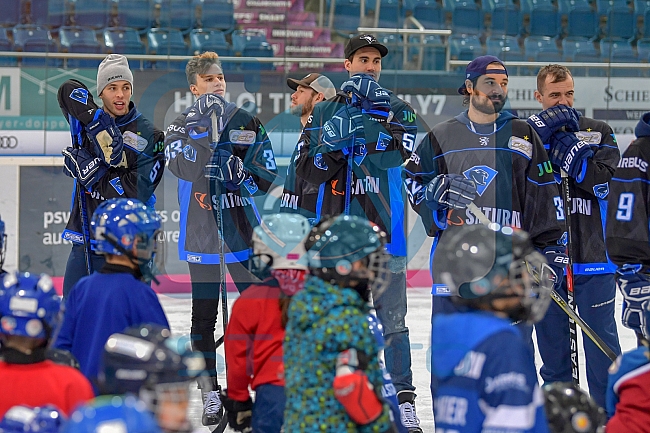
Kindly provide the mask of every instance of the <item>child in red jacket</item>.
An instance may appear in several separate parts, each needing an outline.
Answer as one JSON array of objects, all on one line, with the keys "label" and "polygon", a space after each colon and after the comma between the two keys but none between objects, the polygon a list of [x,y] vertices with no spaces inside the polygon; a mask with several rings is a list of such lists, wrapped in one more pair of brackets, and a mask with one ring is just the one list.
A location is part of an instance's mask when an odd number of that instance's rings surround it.
[{"label": "child in red jacket", "polygon": [[[285,401],[284,389],[282,345],[287,318],[286,313],[292,296],[301,289],[307,267],[300,261],[305,252],[303,242],[311,228],[307,218],[297,214],[277,214],[264,217],[260,226],[256,227],[252,238],[253,254],[251,269],[263,281],[245,290],[233,305],[232,315],[226,331],[225,344],[228,389],[223,392],[221,399],[227,412],[230,426],[236,431],[262,431],[268,433],[279,433],[282,426]],[[257,393],[254,404],[249,393],[249,387]]]}]

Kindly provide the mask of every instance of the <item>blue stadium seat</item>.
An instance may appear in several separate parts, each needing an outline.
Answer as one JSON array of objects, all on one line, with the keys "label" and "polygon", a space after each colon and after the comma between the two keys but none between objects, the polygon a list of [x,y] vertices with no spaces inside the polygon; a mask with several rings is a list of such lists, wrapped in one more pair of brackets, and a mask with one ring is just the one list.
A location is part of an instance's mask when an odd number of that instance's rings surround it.
[{"label": "blue stadium seat", "polygon": [[404,45],[401,38],[393,34],[380,34],[376,36],[380,42],[388,48],[388,53],[382,60],[382,69],[389,69],[393,70],[398,69],[403,69],[403,55]]},{"label": "blue stadium seat", "polygon": [[492,13],[491,31],[492,35],[502,35],[515,36],[521,33],[521,15],[519,9],[514,5],[497,5]]},{"label": "blue stadium seat", "polygon": [[634,0],[633,4],[634,6],[634,12],[636,16],[642,16],[644,15],[646,11],[650,9],[650,0]]},{"label": "blue stadium seat", "polygon": [[12,27],[20,23],[21,13],[21,0],[2,0],[2,14],[0,14],[0,26],[8,26]]},{"label": "blue stadium seat", "polygon": [[486,41],[487,54],[496,56],[504,62],[511,61],[520,61],[524,60],[524,55],[515,36],[500,35],[498,36],[489,36]]},{"label": "blue stadium seat", "polygon": [[[101,47],[97,40],[93,29],[74,26],[68,26],[59,28],[59,34],[60,48],[62,52],[77,53],[90,53],[99,54],[101,51]],[[78,59],[67,59],[67,68],[97,68],[102,60]]]},{"label": "blue stadium seat", "polygon": [[590,8],[590,4],[588,0],[557,0],[558,13],[563,15],[567,15],[571,10],[577,7],[580,8]]},{"label": "blue stadium seat", "polygon": [[555,39],[548,36],[527,36],[524,41],[524,49],[527,62],[528,61],[552,61],[556,62],[562,56],[558,49],[557,44]]},{"label": "blue stadium seat", "polygon": [[155,0],[156,4],[156,8],[160,7],[159,14],[159,26],[162,28],[171,28],[178,29],[184,32],[189,31],[195,23],[196,17],[196,6],[193,0]]},{"label": "blue stadium seat", "polygon": [[97,29],[105,27],[108,23],[109,13],[107,0],[75,0],[73,10],[74,8],[74,21],[75,25]]},{"label": "blue stadium seat", "polygon": [[646,62],[650,61],[650,39],[645,38],[637,40],[637,50],[638,60],[642,62]]},{"label": "blue stadium seat", "polygon": [[478,36],[479,35],[452,35],[449,39],[451,55],[452,59],[462,60],[466,60],[470,61],[479,56],[485,54],[485,51]]},{"label": "blue stadium seat", "polygon": [[520,6],[521,12],[525,14],[530,13],[536,8],[551,8],[555,9],[555,6],[552,0],[520,0]]},{"label": "blue stadium seat", "polygon": [[598,21],[596,13],[592,11],[590,7],[575,7],[568,12],[568,22],[567,35],[570,37],[581,37],[592,38],[597,35],[597,31]]},{"label": "blue stadium seat", "polygon": [[359,0],[337,0],[336,2],[334,14],[334,26],[333,28],[344,34],[351,33],[356,33],[360,22],[360,4]]},{"label": "blue stadium seat", "polygon": [[559,15],[553,6],[541,6],[533,9],[530,13],[530,29],[529,34],[532,36],[547,36],[554,37],[558,35],[560,29],[559,20]]},{"label": "blue stadium seat", "polygon": [[440,29],[444,28],[445,22],[443,10],[437,1],[433,0],[418,0],[413,7],[413,15],[426,29]]},{"label": "blue stadium seat", "polygon": [[119,26],[134,28],[143,31],[151,27],[153,22],[153,3],[149,0],[120,0],[117,4]]},{"label": "blue stadium seat", "polygon": [[457,4],[452,12],[452,29],[453,33],[462,34],[479,34],[483,33],[483,27],[481,10],[477,7],[476,3],[465,1],[464,2]]},{"label": "blue stadium seat", "polygon": [[229,32],[235,28],[236,24],[234,17],[234,6],[232,0],[195,0],[200,2],[200,27],[217,29]]},{"label": "blue stadium seat", "polygon": [[[140,38],[138,31],[135,29],[124,27],[114,27],[112,28],[105,28],[103,31],[105,47],[105,51],[109,53],[114,53],[126,55],[129,54],[145,54],[145,47]],[[130,69],[141,69],[141,62],[138,60],[129,60]]]},{"label": "blue stadium seat", "polygon": [[[14,43],[13,48],[14,51],[32,52],[50,52],[54,53],[58,52],[57,45],[53,39],[49,31],[38,26],[30,25],[17,25],[12,29]],[[38,66],[59,67],[63,65],[61,59],[28,58],[24,57],[21,62],[22,66]]]},{"label": "blue stadium seat", "polygon": [[632,46],[628,40],[617,38],[605,38],[600,41],[600,47],[601,59],[604,61],[608,61],[610,57],[616,56],[622,62],[629,62],[633,61],[636,62],[637,56]]},{"label": "blue stadium seat", "polygon": [[566,61],[573,61],[575,54],[580,50],[583,54],[592,53],[598,56],[598,52],[596,50],[592,41],[586,38],[578,37],[567,37],[562,40],[562,47],[564,59]]},{"label": "blue stadium seat", "polygon": [[514,7],[516,6],[513,0],[483,0],[481,3],[481,8],[484,13],[492,13],[496,8],[501,7]]},{"label": "blue stadium seat", "polygon": [[177,29],[167,28],[151,28],[147,34],[148,46],[147,53],[155,55],[187,55],[187,48],[181,31]]},{"label": "blue stadium seat", "polygon": [[[4,28],[0,28],[0,51],[5,51],[9,52],[12,51],[12,46],[11,42],[8,37],[6,30]],[[16,57],[0,57],[0,66],[17,66],[17,61]]]},{"label": "blue stadium seat", "polygon": [[627,0],[596,0],[596,10],[598,15],[602,16],[607,15],[609,10],[612,8],[625,8],[629,9],[627,4]]},{"label": "blue stadium seat", "polygon": [[631,10],[626,6],[624,7],[612,7],[607,13],[607,37],[616,38],[622,38],[629,39],[635,36],[636,32],[636,18]]},{"label": "blue stadium seat", "polygon": [[211,51],[215,52],[220,56],[232,56],[233,52],[232,49],[226,40],[224,32],[219,30],[195,29],[190,32],[190,55],[196,55],[206,51]]},{"label": "blue stadium seat", "polygon": [[429,35],[424,37],[424,44],[422,70],[431,70],[444,71],[446,67],[446,50],[440,38],[436,35]]},{"label": "blue stadium seat", "polygon": [[[260,33],[243,30],[237,30],[232,33],[232,38],[233,48],[236,54],[239,53],[244,57],[273,57],[274,55],[273,51],[264,34]],[[244,70],[272,70],[274,68],[272,63],[249,63],[243,62],[240,67]]]},{"label": "blue stadium seat", "polygon": [[31,22],[36,25],[51,27],[59,27],[65,24],[69,15],[69,11],[65,0],[31,0]]},{"label": "blue stadium seat", "polygon": [[402,28],[404,17],[404,12],[400,0],[381,0],[380,3],[378,26],[384,28]]},{"label": "blue stadium seat", "polygon": [[650,9],[649,9],[645,11],[644,20],[643,37],[648,38],[650,38]]}]

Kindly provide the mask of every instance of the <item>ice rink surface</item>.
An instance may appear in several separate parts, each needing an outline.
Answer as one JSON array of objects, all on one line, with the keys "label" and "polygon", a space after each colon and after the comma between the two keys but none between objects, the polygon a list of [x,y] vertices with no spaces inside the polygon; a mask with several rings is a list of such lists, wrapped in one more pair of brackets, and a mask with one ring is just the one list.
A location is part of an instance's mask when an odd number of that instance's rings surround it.
[{"label": "ice rink surface", "polygon": [[[409,328],[412,354],[412,360],[413,380],[417,395],[416,405],[422,428],[425,433],[434,432],[434,427],[430,388],[430,374],[427,362],[427,353],[430,346],[430,332],[431,301],[430,288],[408,289],[408,312],[406,320]],[[191,317],[191,301],[189,295],[159,295],[162,304],[171,326],[174,335],[189,335]],[[620,314],[622,298],[617,292],[616,307],[616,318],[621,346],[623,351],[628,351],[636,347],[636,339],[634,333],[620,324]],[[191,419],[196,428],[201,427],[201,404],[199,391],[192,385],[192,399],[190,407]],[[225,378],[222,347],[218,353],[219,383],[223,386],[225,382]],[[584,352],[580,349],[580,380],[582,387],[586,389],[585,364]],[[221,315],[219,315],[216,336],[221,335]],[[237,294],[231,293],[229,297],[230,305],[236,299]],[[538,352],[536,355],[536,362],[538,370],[541,365]],[[208,431],[204,426],[203,430]]]}]

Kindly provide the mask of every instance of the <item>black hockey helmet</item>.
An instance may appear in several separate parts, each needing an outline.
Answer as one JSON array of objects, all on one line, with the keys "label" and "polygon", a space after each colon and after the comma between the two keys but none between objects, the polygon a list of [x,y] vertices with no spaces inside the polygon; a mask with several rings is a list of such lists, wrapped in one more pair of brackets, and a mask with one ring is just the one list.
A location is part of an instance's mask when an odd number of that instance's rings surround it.
[{"label": "black hockey helmet", "polygon": [[521,298],[521,307],[511,311],[504,311],[514,320],[527,320],[532,323],[536,322],[544,316],[550,302],[550,293],[552,286],[551,272],[543,255],[535,250],[526,232],[512,227],[489,227],[479,224],[475,225],[455,227],[448,231],[436,249],[433,261],[433,276],[436,283],[447,285],[454,301],[466,305],[490,304],[494,299],[517,297]]},{"label": "black hockey helmet", "polygon": [[605,431],[604,426],[607,420],[605,412],[588,394],[571,382],[555,382],[542,386],[545,397],[545,409],[549,427],[550,433],[600,433]]},{"label": "black hockey helmet", "polygon": [[[305,243],[308,260],[308,267],[311,274],[332,284],[355,289],[361,295],[364,300],[369,300],[369,290],[372,286],[374,294],[382,293],[387,287],[390,281],[390,274],[388,268],[389,257],[384,250],[386,243],[386,234],[375,224],[362,217],[354,216],[341,215],[321,220],[310,232]],[[365,265],[360,269],[354,269],[354,263],[360,261]]]}]

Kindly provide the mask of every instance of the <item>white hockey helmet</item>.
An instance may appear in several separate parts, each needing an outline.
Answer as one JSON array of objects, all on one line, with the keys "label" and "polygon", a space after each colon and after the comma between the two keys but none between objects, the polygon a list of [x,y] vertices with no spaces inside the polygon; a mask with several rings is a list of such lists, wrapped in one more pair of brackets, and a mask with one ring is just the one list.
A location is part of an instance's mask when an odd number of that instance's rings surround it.
[{"label": "white hockey helmet", "polygon": [[278,213],[264,216],[260,225],[255,228],[252,237],[253,255],[256,259],[258,271],[264,271],[260,268],[277,269],[296,269],[307,270],[306,261],[306,253],[304,241],[311,229],[309,221],[300,214]]}]

